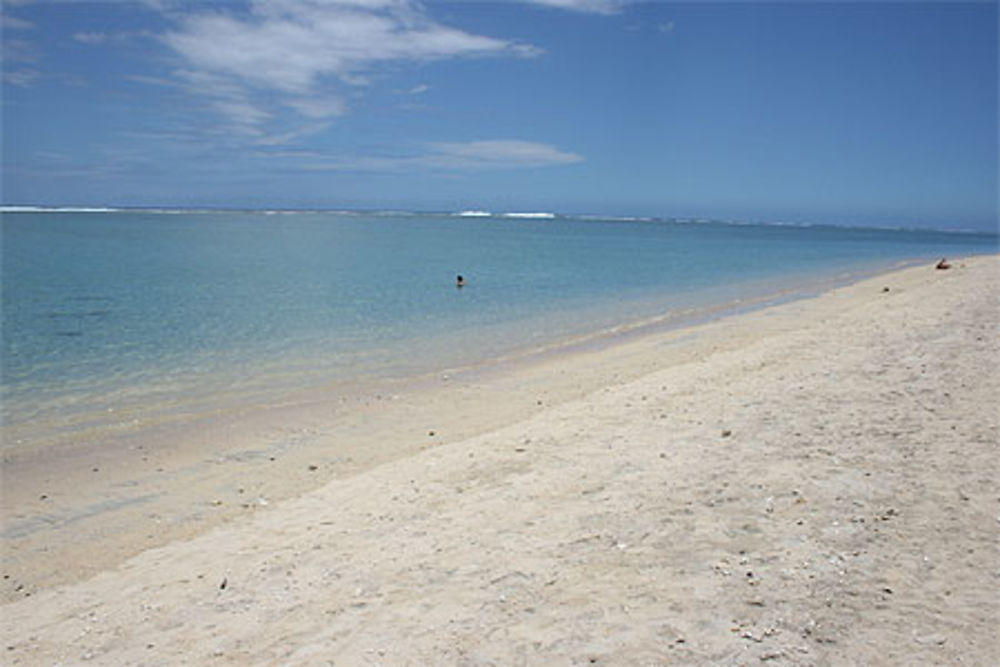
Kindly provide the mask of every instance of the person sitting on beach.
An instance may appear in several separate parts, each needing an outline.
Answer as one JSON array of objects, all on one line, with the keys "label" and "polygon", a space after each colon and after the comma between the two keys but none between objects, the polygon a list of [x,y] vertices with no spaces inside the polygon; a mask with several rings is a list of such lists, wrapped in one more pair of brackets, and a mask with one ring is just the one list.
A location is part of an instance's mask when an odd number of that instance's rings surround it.
[{"label": "person sitting on beach", "polygon": [[935,268],[939,270],[943,270],[951,268],[950,262],[947,262],[946,258],[942,258],[936,265]]},{"label": "person sitting on beach", "polygon": [[465,284],[465,280],[463,276],[462,275],[458,275],[456,279],[456,285],[458,288],[462,288]]}]

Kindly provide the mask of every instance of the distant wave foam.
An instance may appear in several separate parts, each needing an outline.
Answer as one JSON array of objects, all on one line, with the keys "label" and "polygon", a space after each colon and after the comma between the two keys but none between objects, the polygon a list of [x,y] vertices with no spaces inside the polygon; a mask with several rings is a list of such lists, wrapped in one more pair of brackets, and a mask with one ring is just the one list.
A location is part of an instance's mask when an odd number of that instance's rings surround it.
[{"label": "distant wave foam", "polygon": [[55,207],[33,206],[0,206],[0,212],[8,213],[15,212],[34,212],[57,213],[63,212],[68,213],[109,213],[122,211],[122,209],[106,207]]},{"label": "distant wave foam", "polygon": [[501,217],[510,218],[535,219],[553,219],[557,217],[556,214],[549,212],[510,212],[508,213],[503,213]]}]

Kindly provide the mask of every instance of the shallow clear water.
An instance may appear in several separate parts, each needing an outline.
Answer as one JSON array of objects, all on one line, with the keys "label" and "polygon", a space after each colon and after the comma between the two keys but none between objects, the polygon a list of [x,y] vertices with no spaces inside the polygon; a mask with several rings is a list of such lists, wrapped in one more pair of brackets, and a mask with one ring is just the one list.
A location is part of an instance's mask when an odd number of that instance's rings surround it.
[{"label": "shallow clear water", "polygon": [[[475,362],[667,312],[750,297],[806,280],[887,266],[907,260],[997,251],[996,236],[934,232],[649,221],[471,218],[444,215],[312,213],[269,214],[252,212],[117,212],[6,213],[2,225],[2,317],[4,417],[7,424],[42,418],[50,412],[98,410],[124,403],[195,401],[222,393],[262,395],[305,384],[363,377],[399,376]],[[466,275],[467,287],[456,290],[455,275]]]}]

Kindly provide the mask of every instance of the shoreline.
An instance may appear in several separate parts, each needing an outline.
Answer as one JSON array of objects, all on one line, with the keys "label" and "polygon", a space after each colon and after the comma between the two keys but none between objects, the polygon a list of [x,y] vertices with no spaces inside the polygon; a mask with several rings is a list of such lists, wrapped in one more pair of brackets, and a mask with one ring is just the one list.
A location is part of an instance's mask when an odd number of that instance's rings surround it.
[{"label": "shoreline", "polygon": [[[52,453],[72,455],[80,440],[91,443],[131,430],[138,440],[147,431],[175,426],[183,430],[185,422],[200,422],[209,415],[238,414],[250,409],[269,409],[276,403],[320,403],[332,395],[354,400],[389,392],[407,391],[408,386],[425,388],[426,382],[441,376],[474,373],[483,369],[499,367],[516,370],[541,360],[603,350],[634,338],[699,326],[720,319],[804,299],[881,274],[924,263],[926,258],[875,261],[831,271],[755,279],[737,296],[725,294],[733,288],[723,285],[697,291],[694,303],[667,307],[648,304],[648,298],[636,301],[638,309],[655,313],[622,320],[600,328],[574,332],[552,340],[524,344],[484,356],[481,352],[458,362],[435,359],[434,363],[405,367],[393,372],[363,370],[360,378],[340,377],[331,380],[313,376],[306,385],[283,384],[275,391],[272,383],[280,378],[296,377],[317,363],[317,359],[295,359],[290,371],[270,361],[268,371],[256,374],[251,383],[227,395],[223,388],[235,380],[235,370],[196,379],[168,380],[147,386],[130,381],[81,400],[94,407],[79,409],[76,393],[48,399],[28,417],[11,420],[10,395],[2,408],[5,416],[3,454],[7,462],[49,454],[43,448],[54,448]],[[103,406],[115,404],[123,393],[144,396],[141,406],[133,400],[114,410]],[[204,382],[214,388],[192,397],[186,394]],[[34,423],[40,419],[52,424],[41,431]],[[55,421],[49,415],[69,412]],[[23,432],[24,425],[37,429]]]},{"label": "shoreline", "polygon": [[[22,380],[5,386],[0,415],[4,422],[3,454],[11,453],[12,443],[46,444],[76,439],[75,421],[92,420],[97,428],[113,422],[103,421],[107,405],[122,405],[142,422],[176,418],[176,413],[191,412],[204,402],[237,409],[242,404],[266,402],[278,384],[278,393],[297,394],[304,380],[320,394],[334,384],[363,384],[353,379],[395,380],[439,371],[442,365],[463,367],[529,357],[544,349],[573,346],[575,340],[595,339],[599,344],[620,329],[644,328],[663,319],[667,328],[684,326],[743,309],[739,302],[767,302],[777,298],[808,296],[878,273],[932,258],[915,252],[908,258],[868,258],[836,267],[823,266],[775,275],[757,275],[729,284],[682,288],[673,294],[668,286],[640,289],[599,302],[579,301],[563,309],[569,316],[542,314],[521,321],[522,328],[545,330],[555,324],[557,330],[531,336],[512,345],[500,341],[519,338],[518,330],[493,323],[487,329],[486,343],[476,342],[482,330],[450,338],[438,332],[432,336],[407,339],[395,348],[347,349],[343,361],[329,362],[330,350],[317,348],[314,341],[309,347],[268,350],[246,356],[226,357],[217,365],[203,349],[183,363],[150,358],[141,368],[126,364],[119,367],[109,358],[100,365],[104,374],[75,376],[70,369],[63,369],[63,377],[48,384],[22,368]],[[413,356],[430,356],[431,363],[413,363]],[[453,352],[468,346],[472,351],[460,356]],[[970,255],[994,253],[991,247]],[[401,348],[416,347],[416,355]]]},{"label": "shoreline", "polygon": [[[514,414],[491,414],[500,424],[472,434],[440,432],[442,443],[424,448],[425,431],[412,452],[247,514],[190,539],[174,538],[108,568],[4,605],[6,656],[11,665],[92,659],[111,664],[185,660],[223,664],[310,663],[333,657],[345,663],[635,664],[644,662],[818,664],[992,663],[999,657],[996,538],[1000,373],[1000,257],[955,260],[949,272],[924,265],[877,276],[822,295],[531,367],[515,377],[451,378],[453,392],[431,412],[418,411],[410,425],[495,405],[490,391],[519,396]],[[224,466],[236,481],[248,470],[235,459]],[[69,540],[74,523],[51,534]]]},{"label": "shoreline", "polygon": [[[770,318],[770,313],[804,308],[839,291],[922,267],[913,261],[884,273],[827,275],[806,286],[696,310],[696,317],[678,320],[665,315],[501,358],[401,379],[389,378],[369,383],[329,385],[289,394],[281,404],[255,405],[204,414],[185,421],[112,432],[106,429],[83,445],[22,453],[4,452],[3,539],[6,565],[2,600],[13,601],[28,593],[83,579],[146,550],[200,534],[280,501],[429,449],[486,433],[611,386],[635,380],[652,371],[687,362],[698,355],[745,344],[772,331],[728,335],[728,328]],[[667,354],[654,360],[653,349]]]}]

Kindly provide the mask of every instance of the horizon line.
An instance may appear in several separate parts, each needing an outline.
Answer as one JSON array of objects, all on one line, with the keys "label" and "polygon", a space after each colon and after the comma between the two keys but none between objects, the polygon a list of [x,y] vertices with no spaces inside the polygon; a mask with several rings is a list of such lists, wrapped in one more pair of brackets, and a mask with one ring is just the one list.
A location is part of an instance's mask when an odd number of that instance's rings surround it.
[{"label": "horizon line", "polygon": [[892,225],[888,224],[819,222],[807,219],[791,219],[733,218],[709,216],[669,215],[652,216],[610,215],[582,213],[576,214],[553,211],[491,211],[486,209],[466,208],[458,210],[351,208],[199,206],[116,205],[106,206],[0,204],[0,213],[110,213],[129,212],[153,214],[203,213],[302,214],[329,214],[352,215],[363,214],[385,216],[443,216],[465,218],[497,218],[544,221],[556,219],[590,221],[666,223],[683,224],[721,224],[733,226],[767,226],[797,228],[867,229],[885,231],[930,231],[944,233],[977,234],[1000,237],[1000,227],[992,229],[964,228],[945,228],[934,226]]}]

